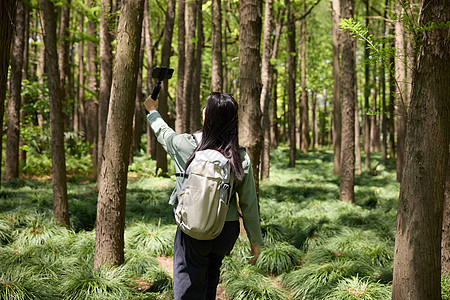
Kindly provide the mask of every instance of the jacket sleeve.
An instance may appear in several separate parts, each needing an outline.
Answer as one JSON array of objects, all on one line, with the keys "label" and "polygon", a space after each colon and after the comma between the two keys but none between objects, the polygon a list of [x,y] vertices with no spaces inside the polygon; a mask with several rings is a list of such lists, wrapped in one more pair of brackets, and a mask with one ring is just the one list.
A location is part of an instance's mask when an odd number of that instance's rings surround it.
[{"label": "jacket sleeve", "polygon": [[246,231],[250,241],[251,245],[261,245],[263,242],[260,223],[259,212],[257,197],[252,167],[249,158],[247,154],[245,154],[245,158],[243,161],[243,165],[245,173],[245,177],[242,181],[238,183],[237,190],[239,198],[239,205],[242,212],[243,218],[244,227]]}]

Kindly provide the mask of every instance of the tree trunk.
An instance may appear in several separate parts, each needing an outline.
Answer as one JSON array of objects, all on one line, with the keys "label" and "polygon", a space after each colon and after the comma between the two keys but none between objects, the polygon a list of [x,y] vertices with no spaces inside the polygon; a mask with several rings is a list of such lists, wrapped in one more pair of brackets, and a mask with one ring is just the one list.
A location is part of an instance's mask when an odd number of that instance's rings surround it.
[{"label": "tree trunk", "polygon": [[[25,12],[24,35],[24,41],[23,62],[23,66],[22,81],[29,80],[28,64],[29,60],[29,56],[30,28],[30,7],[25,4]],[[26,166],[26,157],[27,151],[24,149],[25,141],[21,138],[19,144],[19,149],[23,149],[19,151],[19,165]],[[29,95],[23,95],[21,105],[23,107],[29,103],[30,99]],[[25,121],[28,115],[25,110],[21,110],[20,116],[21,122]],[[30,128],[33,126],[33,122],[29,122]]]},{"label": "tree trunk", "polygon": [[[442,268],[442,273],[450,274],[450,170],[450,153],[449,158],[447,164],[447,171],[446,180],[445,195],[443,216],[442,237],[441,250],[442,256],[441,260]],[[449,150],[450,152],[450,147]]]},{"label": "tree trunk", "polygon": [[131,0],[123,3],[118,28],[116,56],[114,66],[109,113],[106,130],[104,149],[103,153],[104,158],[100,175],[102,179],[100,180],[97,209],[95,254],[94,259],[94,268],[106,265],[121,265],[124,260],[124,232],[126,197],[127,177],[131,138],[132,122],[137,79],[139,53],[142,25],[144,0]]},{"label": "tree trunk", "polygon": [[20,117],[21,97],[22,75],[23,63],[25,23],[25,4],[23,1],[19,0],[16,7],[16,20],[13,33],[13,41],[11,61],[10,88],[10,94],[7,106],[8,111],[7,126],[6,151],[5,154],[5,179],[8,180],[17,179],[19,176],[19,152],[20,130]]},{"label": "tree trunk", "polygon": [[[15,22],[16,5],[16,1],[7,0],[0,2],[0,42],[0,110],[0,136],[3,136],[3,122],[7,84],[7,77],[8,73],[11,48],[13,33],[13,25]],[[2,149],[2,143],[0,143],[0,159],[1,161]],[[0,173],[0,179],[1,177],[1,171]]]},{"label": "tree trunk", "polygon": [[[395,91],[396,90],[395,83],[395,78],[393,72],[389,72],[389,117],[388,121],[389,135],[389,155],[391,159],[395,159],[396,155],[395,132],[395,113],[394,115],[395,107],[395,98],[396,100]],[[390,66],[394,65],[394,60],[395,62],[394,56],[390,56]]]},{"label": "tree trunk", "polygon": [[239,89],[240,93],[239,110],[239,139],[240,143],[246,150],[251,160],[257,192],[259,194],[259,164],[262,144],[261,113],[260,101],[261,83],[261,77],[254,74],[261,74],[260,44],[262,25],[262,16],[261,18],[262,2],[259,0],[243,0],[239,2],[239,11],[240,15],[239,26],[240,30],[239,41]]},{"label": "tree trunk", "polygon": [[197,32],[197,39],[196,52],[195,63],[196,65],[194,75],[194,80],[192,88],[193,92],[192,97],[191,113],[191,117],[190,126],[191,124],[190,132],[194,132],[200,130],[202,127],[202,123],[200,98],[202,63],[202,56],[204,40],[203,27],[202,0],[199,0],[197,4],[197,17],[198,21]]},{"label": "tree trunk", "polygon": [[263,180],[269,178],[270,156],[270,125],[269,114],[270,96],[272,85],[272,76],[270,60],[272,56],[272,48],[271,37],[273,29],[273,0],[266,0],[265,5],[264,30],[263,53],[261,69],[261,77],[262,87],[260,103],[262,111],[262,121],[263,143],[261,155],[261,179]]},{"label": "tree trunk", "polygon": [[66,83],[66,78],[68,78],[69,70],[69,45],[70,35],[69,31],[70,21],[70,0],[66,2],[68,3],[61,6],[61,14],[60,29],[59,36],[60,36],[58,52],[58,59],[60,79],[60,88],[63,103],[66,101],[68,95],[68,91]]},{"label": "tree trunk", "polygon": [[[85,91],[84,87],[85,81],[84,49],[84,41],[82,38],[79,43],[78,56],[78,85],[77,94],[74,112],[74,131],[76,132],[84,130],[84,121],[83,119]],[[81,13],[79,23],[80,21],[79,28],[80,33],[84,33],[84,15]]]},{"label": "tree trunk", "polygon": [[[365,110],[363,116],[364,116],[363,123],[363,144],[365,155],[365,169],[368,170],[370,169],[370,159],[371,155],[370,140],[370,134],[371,130],[370,121],[370,117],[368,113],[370,109],[369,101],[370,91],[370,84],[369,80],[370,76],[370,66],[366,62],[364,70],[365,79],[364,84],[364,108]],[[368,60],[370,55],[369,43],[367,41],[365,42],[364,55],[365,59]],[[369,26],[369,19],[368,19],[370,11],[369,8],[369,1],[365,1],[366,19],[366,25]]]},{"label": "tree trunk", "polygon": [[358,175],[362,174],[361,156],[360,137],[360,129],[359,114],[357,94],[357,88],[355,83],[355,173]]},{"label": "tree trunk", "polygon": [[396,164],[397,174],[397,181],[400,182],[402,177],[404,154],[404,147],[406,131],[406,116],[407,106],[405,94],[406,94],[406,85],[405,80],[406,76],[405,65],[405,57],[404,36],[403,19],[402,21],[403,10],[400,3],[396,1],[395,6],[397,17],[395,21],[395,54],[396,86],[397,90],[396,91],[397,96],[396,99],[395,107],[397,119],[397,160]]},{"label": "tree trunk", "polygon": [[180,0],[178,2],[178,65],[177,84],[176,107],[176,113],[175,128],[176,132],[181,133],[187,132],[186,123],[186,119],[188,116],[184,111],[187,105],[184,90],[185,71],[186,63],[185,57],[186,55],[186,37],[185,39],[186,31],[185,17],[186,11],[186,1]]},{"label": "tree trunk", "polygon": [[270,144],[271,148],[276,149],[278,146],[279,137],[280,133],[279,134],[278,120],[277,109],[278,111],[277,104],[277,72],[278,71],[274,70],[273,75],[273,95],[272,108],[270,114]]},{"label": "tree trunk", "polygon": [[212,26],[211,33],[211,50],[212,56],[211,71],[211,87],[212,91],[221,92],[223,91],[222,52],[222,21],[221,0],[212,0],[212,7],[211,5],[212,13],[212,17],[211,22]]},{"label": "tree trunk", "polygon": [[[350,202],[354,202],[354,195],[355,153],[355,102],[355,86],[356,82],[355,65],[355,39],[350,34],[348,29],[341,34],[342,48],[342,59],[341,80],[342,88],[342,143],[341,166],[340,189],[340,197],[341,201]],[[353,0],[341,0],[341,18],[353,18]]]},{"label": "tree trunk", "polygon": [[287,28],[287,46],[288,58],[287,56],[288,80],[287,94],[288,100],[288,128],[289,152],[289,167],[295,167],[296,147],[296,97],[295,93],[296,75],[296,61],[295,28],[295,10],[293,6],[293,3],[288,0],[286,0],[286,6],[288,7]]},{"label": "tree trunk", "polygon": [[110,16],[112,5],[110,0],[102,0],[101,4],[100,23],[100,44],[99,48],[100,54],[100,82],[98,106],[98,127],[97,150],[98,154],[97,165],[97,173],[100,173],[103,160],[103,151],[105,138],[106,126],[108,115],[109,104],[112,80],[113,56],[113,49],[112,45],[113,35],[110,29],[113,25],[110,20]]},{"label": "tree trunk", "polygon": [[56,43],[56,14],[54,4],[48,0],[40,0],[40,4],[43,14],[44,24],[44,34],[46,69],[48,77],[48,84],[50,103],[50,120],[51,142],[52,164],[53,200],[54,215],[58,223],[65,226],[69,226],[68,196],[67,195],[66,170],[64,142],[64,122],[62,110],[63,106],[60,88],[59,77],[58,61]]},{"label": "tree trunk", "polygon": [[[333,113],[332,117],[333,123],[333,129],[332,134],[333,140],[334,162],[334,175],[339,175],[341,172],[341,159],[340,161],[341,153],[341,114],[340,91],[340,71],[339,48],[340,50],[339,41],[339,33],[340,11],[340,5],[339,0],[332,0],[331,4],[332,6],[332,35],[333,57],[333,100],[332,104],[333,108]],[[329,142],[331,141],[329,138]]]},{"label": "tree trunk", "polygon": [[312,150],[313,150],[318,147],[318,130],[317,111],[317,101],[315,93],[313,93],[312,96],[312,137],[311,144]]},{"label": "tree trunk", "polygon": [[[450,91],[448,87],[448,78],[450,78],[450,45],[447,38],[449,29],[445,27],[436,27],[419,32],[420,45],[412,84],[412,95],[408,113],[407,134],[405,144],[405,164],[402,175],[397,218],[392,295],[392,299],[431,299],[441,299],[441,241],[446,179],[448,168],[450,133]],[[432,22],[442,25],[450,19],[450,7],[447,1],[422,1],[418,26],[426,26]]]},{"label": "tree trunk", "polygon": [[[386,94],[386,75],[385,64],[383,63],[381,64],[380,77],[381,84],[382,102],[381,122],[382,140],[382,155],[381,157],[383,161],[387,161],[387,137],[388,139],[387,130],[387,123],[388,119],[387,117]],[[384,18],[382,28],[382,32],[385,33],[386,31],[386,26],[387,12],[389,5],[389,0],[385,0]],[[382,48],[383,54],[386,47],[386,43],[384,40],[382,43]]]},{"label": "tree trunk", "polygon": [[228,68],[227,61],[228,63],[227,42],[227,13],[228,1],[224,0],[223,5],[223,10],[222,8],[223,14],[223,55],[225,63],[221,64],[223,65],[223,91],[224,93],[228,93]]},{"label": "tree trunk", "polygon": [[184,120],[186,125],[186,129],[188,132],[191,128],[190,120],[191,121],[192,108],[191,107],[193,96],[194,75],[196,66],[195,63],[195,48],[196,44],[195,39],[195,35],[197,11],[197,0],[188,0],[186,7],[186,50],[185,71],[184,84],[185,106],[183,109],[184,113]]},{"label": "tree trunk", "polygon": [[136,89],[135,106],[133,126],[133,142],[131,155],[130,162],[132,162],[133,151],[139,151],[140,147],[140,143],[144,128],[145,109],[143,105],[144,99],[142,91],[143,91],[142,85],[143,77],[142,78],[145,43],[145,37],[144,28],[142,28],[140,50],[139,57],[139,61],[137,82]]},{"label": "tree trunk", "polygon": [[[166,11],[165,22],[163,32],[163,43],[161,53],[161,65],[168,67],[170,66],[171,47],[172,42],[175,12],[176,0],[169,0],[167,3],[167,7]],[[159,105],[158,110],[162,118],[168,123],[168,105],[167,101],[168,95],[168,79],[164,79],[159,97]],[[157,159],[156,168],[156,174],[159,174],[163,176],[167,176],[168,169],[167,164],[167,154],[160,144],[158,142],[156,149],[156,155]]]},{"label": "tree trunk", "polygon": [[[301,138],[301,142],[300,147],[302,153],[307,153],[309,149],[309,144],[310,140],[309,133],[309,116],[308,93],[306,87],[306,37],[307,33],[306,28],[306,18],[303,18],[300,22],[300,30],[301,34],[300,41],[300,54],[301,76],[301,85],[302,89],[301,98],[300,108]],[[306,3],[307,2],[303,1],[303,14],[307,13],[306,12]]]},{"label": "tree trunk", "polygon": [[[87,74],[86,79],[86,88],[88,92],[88,97],[85,103],[86,139],[93,147],[93,154],[94,176],[96,179],[98,150],[97,146],[98,128],[98,104],[97,97],[98,93],[97,74],[97,67],[95,62],[97,58],[97,46],[95,42],[89,39],[88,38],[86,46],[86,70]],[[87,31],[88,36],[95,37],[97,33],[96,23],[88,18]],[[91,0],[87,0],[87,5],[90,9],[94,5]]]}]

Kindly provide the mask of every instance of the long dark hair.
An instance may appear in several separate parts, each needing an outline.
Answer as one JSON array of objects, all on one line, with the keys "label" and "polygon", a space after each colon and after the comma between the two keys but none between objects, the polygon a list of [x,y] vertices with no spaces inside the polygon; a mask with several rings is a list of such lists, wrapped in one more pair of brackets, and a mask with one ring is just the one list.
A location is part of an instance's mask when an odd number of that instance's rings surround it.
[{"label": "long dark hair", "polygon": [[236,101],[231,95],[213,92],[207,97],[206,102],[205,114],[201,140],[194,152],[186,163],[185,168],[187,168],[195,156],[195,152],[207,149],[215,149],[219,151],[229,160],[231,169],[237,179],[242,180],[244,173],[239,149],[238,138],[238,105]]}]

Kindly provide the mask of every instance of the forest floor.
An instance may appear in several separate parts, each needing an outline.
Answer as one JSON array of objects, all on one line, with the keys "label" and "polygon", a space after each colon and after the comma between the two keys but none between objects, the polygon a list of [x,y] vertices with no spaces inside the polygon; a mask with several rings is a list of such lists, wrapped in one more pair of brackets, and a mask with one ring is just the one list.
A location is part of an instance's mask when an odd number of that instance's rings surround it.
[{"label": "forest floor", "polygon": [[[246,263],[250,257],[248,239],[240,236],[230,256],[224,259],[217,299],[358,299],[362,296],[373,299],[390,299],[394,246],[396,213],[399,187],[395,180],[395,161],[382,162],[377,154],[372,155],[372,168],[355,177],[355,204],[339,202],[339,178],[333,175],[332,150],[319,150],[297,155],[295,168],[287,168],[288,148],[279,148],[271,153],[271,178],[261,182],[260,201],[262,229],[265,244],[255,265]],[[127,195],[125,238],[125,263],[119,267],[93,269],[97,191],[95,182],[86,177],[72,176],[67,179],[71,228],[58,227],[52,216],[52,182],[47,178],[21,179],[2,183],[0,197],[0,299],[6,299],[10,294],[20,295],[24,299],[173,299],[172,272],[173,241],[176,228],[171,207],[167,202],[174,186],[175,178],[154,177],[155,162],[138,153],[131,164]],[[450,299],[450,276],[443,277],[444,299]],[[168,172],[174,173],[172,164]]]}]

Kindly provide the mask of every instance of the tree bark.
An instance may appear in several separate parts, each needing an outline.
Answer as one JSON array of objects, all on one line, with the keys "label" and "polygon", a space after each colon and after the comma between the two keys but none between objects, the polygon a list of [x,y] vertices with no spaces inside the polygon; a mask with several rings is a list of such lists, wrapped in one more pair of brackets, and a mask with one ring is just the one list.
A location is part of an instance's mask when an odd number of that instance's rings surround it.
[{"label": "tree bark", "polygon": [[[167,3],[167,7],[166,11],[165,22],[163,32],[163,43],[161,53],[161,65],[163,66],[170,67],[171,48],[175,15],[176,0],[169,0]],[[163,82],[159,98],[159,105],[158,110],[162,118],[168,123],[168,105],[167,101],[168,95],[168,79],[165,79]],[[168,169],[167,162],[167,154],[160,144],[158,142],[156,149],[156,155],[157,159],[156,168],[156,174],[159,174],[163,176],[167,176]]]},{"label": "tree bark", "polygon": [[[355,39],[350,34],[348,29],[341,34],[342,48],[342,67],[341,71],[342,97],[342,141],[341,166],[340,189],[340,200],[346,202],[354,202],[354,197],[355,153],[355,127],[355,86],[356,82],[355,65]],[[353,18],[353,0],[341,0],[341,18]]]},{"label": "tree bark", "polygon": [[142,28],[140,50],[139,57],[139,61],[137,82],[136,89],[135,106],[133,124],[133,136],[132,151],[130,154],[130,162],[132,162],[133,151],[139,151],[140,147],[141,136],[142,136],[144,129],[145,108],[143,107],[144,97],[142,92],[143,90],[142,86],[143,84],[143,76],[142,74],[143,70],[143,66],[145,43],[145,37],[144,28]]},{"label": "tree bark", "polygon": [[[302,89],[300,106],[301,140],[300,147],[302,153],[307,153],[309,149],[310,138],[309,133],[309,112],[308,93],[306,87],[306,37],[307,33],[306,26],[306,18],[303,18],[300,22],[300,35],[301,33],[300,42],[300,54],[301,76],[301,85]],[[303,1],[303,14],[307,13],[306,12],[306,1]]]},{"label": "tree bark", "polygon": [[[23,62],[23,66],[22,81],[28,81],[30,77],[29,76],[28,68],[29,56],[30,28],[30,10],[31,10],[29,6],[25,5],[25,13],[24,36],[24,41]],[[19,165],[26,165],[27,152],[24,148],[25,142],[23,139],[20,139],[19,146],[19,161]],[[21,105],[23,107],[29,103],[30,99],[29,95],[23,95]],[[24,122],[28,115],[25,110],[21,110],[20,119]],[[32,127],[33,123],[29,121],[29,126]]]},{"label": "tree bark", "polygon": [[131,0],[123,3],[119,21],[117,43],[117,52],[114,65],[113,78],[110,103],[103,154],[104,158],[100,175],[102,178],[100,182],[97,208],[96,239],[94,262],[94,268],[106,265],[121,265],[124,260],[124,232],[126,197],[127,177],[131,138],[132,122],[137,79],[139,53],[142,25],[144,0]]},{"label": "tree bark", "polygon": [[[84,130],[84,123],[83,119],[85,91],[84,87],[85,81],[85,73],[84,56],[85,46],[84,41],[82,38],[79,43],[78,56],[78,87],[77,91],[76,102],[74,106],[74,131],[76,132]],[[81,13],[79,21],[79,29],[80,33],[84,33],[84,15]]]},{"label": "tree bark", "polygon": [[403,10],[400,3],[396,1],[395,5],[395,9],[397,16],[395,23],[395,68],[396,72],[395,76],[397,81],[396,88],[396,97],[395,110],[397,118],[397,159],[396,163],[397,175],[397,181],[400,182],[402,177],[404,155],[406,128],[406,113],[407,109],[406,96],[406,85],[405,80],[406,78],[405,63],[404,29],[402,20]]},{"label": "tree bark", "polygon": [[358,175],[362,174],[361,156],[360,137],[360,129],[359,114],[357,94],[357,88],[355,83],[355,173]]},{"label": "tree bark", "polygon": [[272,107],[270,114],[270,144],[271,148],[275,149],[278,147],[279,135],[280,135],[279,130],[278,123],[277,92],[277,72],[278,71],[274,70],[273,75],[273,99],[271,107]]},{"label": "tree bark", "polygon": [[195,68],[195,38],[196,20],[197,0],[187,0],[186,11],[186,52],[184,86],[185,102],[185,106],[183,109],[185,115],[184,119],[186,123],[186,128],[188,131],[192,128],[190,123],[192,110],[191,109],[191,105],[193,97],[193,88]]},{"label": "tree bark", "polygon": [[264,27],[264,31],[263,52],[261,68],[261,77],[262,87],[260,103],[262,111],[262,121],[263,143],[261,157],[261,179],[263,180],[269,178],[270,158],[270,124],[269,115],[270,95],[272,87],[272,76],[270,60],[272,56],[272,46],[271,37],[273,29],[273,0],[266,0],[265,4]]},{"label": "tree bark", "polygon": [[[3,136],[3,122],[7,84],[7,77],[8,73],[10,56],[13,33],[13,25],[15,22],[16,5],[16,1],[10,0],[0,2],[0,44],[0,127],[0,136]],[[0,143],[0,160],[2,153],[2,143]],[[1,171],[0,173],[0,179],[1,177]]]},{"label": "tree bark", "polygon": [[43,14],[44,24],[44,34],[46,69],[48,77],[48,84],[50,103],[50,120],[51,142],[52,164],[53,200],[54,215],[58,223],[65,226],[69,226],[68,196],[67,195],[66,170],[64,142],[64,122],[62,109],[63,105],[60,88],[59,77],[58,61],[56,43],[56,14],[54,4],[48,0],[39,0]]},{"label": "tree bark", "polygon": [[211,73],[211,87],[212,91],[221,92],[223,91],[223,82],[222,49],[222,21],[221,0],[212,0],[212,17],[211,21],[212,25],[211,34],[211,50],[212,54]]},{"label": "tree bark", "polygon": [[[87,74],[86,79],[86,88],[88,92],[88,97],[85,103],[86,139],[93,147],[93,153],[94,176],[96,179],[98,151],[98,126],[98,102],[97,98],[98,94],[97,71],[97,67],[95,62],[97,58],[97,46],[95,42],[88,38],[86,46],[86,70]],[[87,31],[88,36],[95,37],[97,33],[97,28],[96,23],[88,18]],[[90,9],[94,5],[91,0],[87,0],[87,5]]]},{"label": "tree bark", "polygon": [[287,91],[288,105],[288,129],[289,151],[289,167],[295,167],[296,147],[296,97],[295,93],[296,75],[296,58],[295,31],[295,10],[292,3],[288,0],[286,0],[286,5],[288,10],[287,25],[287,49],[288,55],[287,59],[288,77]]},{"label": "tree bark", "polygon": [[185,57],[186,55],[186,26],[185,22],[186,6],[186,1],[180,0],[178,2],[178,68],[176,104],[176,113],[175,128],[176,132],[181,133],[187,132],[186,121],[187,116],[184,110],[187,106],[184,90],[185,71],[186,63]]},{"label": "tree bark", "polygon": [[223,5],[223,10],[222,8],[223,14],[223,48],[222,46],[223,52],[223,56],[225,63],[221,64],[223,65],[223,91],[224,93],[228,93],[228,64],[227,66],[228,60],[227,37],[227,15],[228,1],[224,0]]},{"label": "tree bark", "polygon": [[[371,155],[370,140],[371,125],[370,121],[370,117],[368,113],[370,109],[369,101],[370,91],[370,66],[366,62],[364,70],[365,79],[364,84],[364,108],[365,110],[363,116],[364,116],[363,121],[363,140],[364,146],[363,144],[365,155],[365,169],[368,170],[370,169],[370,159]],[[365,42],[364,55],[365,59],[368,60],[370,55],[369,43],[367,41]],[[365,1],[366,19],[366,26],[369,26],[369,19],[368,19],[370,11],[369,8],[369,1]]]},{"label": "tree bark", "polygon": [[[386,103],[386,74],[385,65],[383,62],[381,65],[380,74],[382,101],[381,123],[382,139],[383,137],[382,144],[382,157],[381,157],[383,161],[387,160],[387,141],[388,137],[387,132],[387,121],[388,123],[387,112],[388,114]],[[382,32],[385,33],[386,31],[386,26],[387,12],[389,5],[389,0],[385,0],[384,18],[382,28]],[[383,54],[386,47],[386,42],[384,40],[382,44]]]},{"label": "tree bark", "polygon": [[262,25],[262,16],[261,18],[262,2],[259,0],[243,0],[239,2],[239,11],[240,15],[239,24],[240,31],[239,40],[239,89],[240,93],[239,110],[239,140],[241,145],[245,147],[248,154],[251,160],[257,192],[259,194],[259,164],[262,144],[261,113],[260,101],[261,85],[261,77],[254,74],[261,74],[260,44]]},{"label": "tree bark", "polygon": [[[405,144],[405,164],[402,176],[398,208],[395,247],[392,299],[431,299],[441,299],[441,250],[442,224],[445,196],[446,177],[448,168],[450,133],[450,91],[448,87],[448,78],[450,78],[450,44],[447,38],[448,27],[434,27],[420,32],[417,63],[414,71],[411,101],[408,114],[407,134]],[[435,1],[423,0],[419,15],[419,26],[426,26],[430,24],[443,24],[450,19],[450,7],[447,1],[441,0]]]},{"label": "tree bark", "polygon": [[[389,117],[388,121],[389,135],[389,155],[391,159],[395,159],[396,155],[395,132],[395,113],[394,115],[395,107],[395,98],[396,100],[395,91],[396,89],[395,84],[395,78],[393,72],[389,72]],[[394,65],[394,60],[395,62],[394,56],[390,56],[390,65]]]},{"label": "tree bark", "polygon": [[21,97],[22,75],[23,63],[25,23],[25,4],[23,1],[19,0],[16,6],[16,20],[13,32],[13,41],[11,61],[10,88],[10,94],[7,106],[8,111],[7,126],[6,151],[5,154],[5,179],[8,180],[17,179],[19,176],[19,152],[20,130],[20,117]]},{"label": "tree bark", "polygon": [[[443,213],[442,240],[441,247],[442,259],[441,257],[442,271],[443,273],[450,274],[450,170],[450,153],[449,158],[447,164],[447,171],[445,192],[444,209]],[[449,149],[450,152],[450,146]]]},{"label": "tree bark", "polygon": [[97,173],[100,173],[103,160],[103,149],[104,145],[107,119],[112,81],[113,53],[112,41],[114,37],[110,29],[113,25],[110,20],[110,15],[112,7],[111,0],[101,0],[100,27],[100,43],[99,47],[100,55],[100,84],[99,89],[98,112],[98,127],[97,150],[98,154],[97,158]]},{"label": "tree bark", "polygon": [[204,41],[203,24],[203,19],[202,6],[203,0],[199,0],[197,4],[197,20],[198,24],[197,29],[197,40],[196,47],[195,66],[194,79],[192,87],[192,92],[191,117],[190,126],[191,124],[190,132],[196,132],[202,128],[201,106],[200,102],[201,88],[202,57]]},{"label": "tree bark", "polygon": [[340,11],[340,5],[339,0],[332,0],[331,4],[332,6],[332,35],[333,57],[333,99],[332,103],[333,109],[333,129],[332,133],[333,138],[334,166],[334,175],[339,175],[341,172],[341,159],[340,161],[341,153],[341,111],[340,88],[340,71],[339,48],[340,50],[339,41],[339,33]]}]

